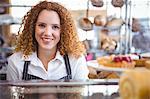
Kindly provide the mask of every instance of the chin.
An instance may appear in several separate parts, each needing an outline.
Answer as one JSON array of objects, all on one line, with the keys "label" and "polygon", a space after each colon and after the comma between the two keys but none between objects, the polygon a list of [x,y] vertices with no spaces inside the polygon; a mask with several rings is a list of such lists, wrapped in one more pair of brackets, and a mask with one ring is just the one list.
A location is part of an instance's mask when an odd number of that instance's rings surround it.
[{"label": "chin", "polygon": [[54,46],[42,46],[41,48],[45,50],[51,50],[57,48]]}]

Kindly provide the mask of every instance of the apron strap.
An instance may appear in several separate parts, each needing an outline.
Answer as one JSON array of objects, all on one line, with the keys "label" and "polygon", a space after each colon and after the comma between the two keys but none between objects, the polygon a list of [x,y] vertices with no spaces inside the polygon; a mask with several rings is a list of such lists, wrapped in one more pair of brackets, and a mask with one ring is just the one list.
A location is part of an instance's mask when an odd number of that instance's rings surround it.
[{"label": "apron strap", "polygon": [[[31,74],[32,77],[29,76],[28,71],[28,67],[30,63],[30,61],[25,61],[24,65],[23,74],[22,80],[26,80],[39,79],[43,79],[38,77],[37,78],[32,76]],[[64,77],[65,81],[66,80],[72,79],[71,69],[69,60],[68,55],[64,55],[64,59],[65,63],[67,76]]]},{"label": "apron strap", "polygon": [[72,79],[71,67],[70,64],[69,59],[67,54],[65,55],[64,56],[65,63],[67,75],[66,78],[65,76],[66,80]]},{"label": "apron strap", "polygon": [[30,63],[30,61],[25,61],[24,65],[23,74],[22,80],[28,80],[28,66]]},{"label": "apron strap", "polygon": [[28,73],[28,67],[30,63],[30,61],[25,61],[24,65],[23,74],[22,80],[44,80],[42,78],[29,74]]}]

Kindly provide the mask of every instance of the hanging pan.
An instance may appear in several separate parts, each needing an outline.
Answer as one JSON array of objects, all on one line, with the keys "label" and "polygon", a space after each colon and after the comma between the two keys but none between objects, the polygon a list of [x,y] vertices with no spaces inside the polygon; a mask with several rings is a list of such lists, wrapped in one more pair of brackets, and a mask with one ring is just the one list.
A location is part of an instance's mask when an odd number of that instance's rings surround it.
[{"label": "hanging pan", "polygon": [[104,26],[106,23],[106,17],[102,15],[96,15],[94,19],[94,24],[97,26]]},{"label": "hanging pan", "polygon": [[104,4],[103,0],[91,0],[92,5],[96,7],[102,7]]},{"label": "hanging pan", "polygon": [[88,19],[89,5],[89,0],[87,2],[87,4],[86,17],[80,18],[79,21],[79,25],[81,29],[85,31],[89,31],[93,29],[93,23]]},{"label": "hanging pan", "polygon": [[124,0],[112,0],[111,3],[114,7],[120,7],[121,8],[124,4]]}]

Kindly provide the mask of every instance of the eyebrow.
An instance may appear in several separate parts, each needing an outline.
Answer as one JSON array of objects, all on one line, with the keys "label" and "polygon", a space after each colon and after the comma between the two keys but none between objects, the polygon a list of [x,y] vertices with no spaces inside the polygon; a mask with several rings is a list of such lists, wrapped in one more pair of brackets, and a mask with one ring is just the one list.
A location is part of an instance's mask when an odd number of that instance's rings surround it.
[{"label": "eyebrow", "polygon": [[60,24],[51,24],[54,25],[60,26]]},{"label": "eyebrow", "polygon": [[[37,22],[35,23],[42,24],[46,24],[48,23],[42,22]],[[51,25],[56,25],[60,26],[61,24],[54,23],[54,24]]]}]

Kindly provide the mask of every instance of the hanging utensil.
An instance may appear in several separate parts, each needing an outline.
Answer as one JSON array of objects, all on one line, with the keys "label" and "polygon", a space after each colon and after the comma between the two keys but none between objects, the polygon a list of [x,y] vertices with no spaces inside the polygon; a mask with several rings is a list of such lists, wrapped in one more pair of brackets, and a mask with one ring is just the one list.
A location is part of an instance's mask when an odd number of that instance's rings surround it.
[{"label": "hanging utensil", "polygon": [[87,2],[87,4],[86,17],[85,17],[79,19],[79,24],[80,28],[84,30],[85,31],[89,31],[93,29],[93,24],[88,18],[89,14],[88,16],[89,12],[89,0]]},{"label": "hanging utensil", "polygon": [[124,4],[124,0],[112,0],[111,2],[114,7],[122,7]]},{"label": "hanging utensil", "polygon": [[96,15],[94,19],[94,24],[97,26],[103,26],[107,23],[105,22],[107,21],[105,16],[100,15]]},{"label": "hanging utensil", "polygon": [[91,0],[92,5],[96,7],[102,7],[104,4],[103,0]]},{"label": "hanging utensil", "polygon": [[84,30],[85,31],[89,31],[93,29],[93,25],[91,21],[87,18],[81,18],[79,21],[80,28]]}]

